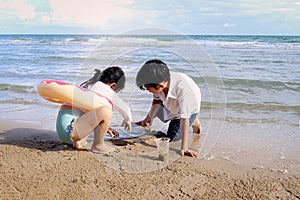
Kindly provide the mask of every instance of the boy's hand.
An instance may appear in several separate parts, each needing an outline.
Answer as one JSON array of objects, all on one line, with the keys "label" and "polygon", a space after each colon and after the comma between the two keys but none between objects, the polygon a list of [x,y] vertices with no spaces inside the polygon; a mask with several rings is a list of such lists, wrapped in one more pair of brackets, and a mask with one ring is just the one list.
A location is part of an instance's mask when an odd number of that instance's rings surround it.
[{"label": "boy's hand", "polygon": [[144,120],[136,122],[132,122],[135,124],[143,127],[149,127],[151,124],[151,119],[148,117],[144,119]]},{"label": "boy's hand", "polygon": [[197,157],[199,156],[199,153],[198,152],[187,149],[188,150],[181,150],[181,156],[188,155],[186,156]]}]

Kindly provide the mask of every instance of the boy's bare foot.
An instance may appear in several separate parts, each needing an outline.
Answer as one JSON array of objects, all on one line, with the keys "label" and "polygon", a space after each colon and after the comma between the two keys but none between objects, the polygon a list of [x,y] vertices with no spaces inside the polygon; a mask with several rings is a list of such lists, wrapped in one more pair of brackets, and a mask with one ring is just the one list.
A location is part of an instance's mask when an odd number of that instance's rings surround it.
[{"label": "boy's bare foot", "polygon": [[115,151],[115,148],[110,146],[106,144],[102,144],[102,145],[95,146],[94,144],[91,148],[91,150],[92,152],[98,154],[105,154],[110,153]]},{"label": "boy's bare foot", "polygon": [[193,133],[197,134],[201,134],[202,131],[201,126],[200,127],[194,128],[193,129]]},{"label": "boy's bare foot", "polygon": [[201,139],[200,141],[201,137],[201,134],[194,133],[196,134],[193,135],[193,139],[191,145],[191,146],[196,147],[200,146]]},{"label": "boy's bare foot", "polygon": [[197,134],[201,134],[202,130],[202,128],[199,120],[198,117],[197,117],[193,123],[192,125],[193,131],[193,133]]},{"label": "boy's bare foot", "polygon": [[73,147],[77,149],[84,149],[82,148],[86,147],[87,143],[86,139],[82,139],[84,140],[80,140],[76,142],[73,142]]}]

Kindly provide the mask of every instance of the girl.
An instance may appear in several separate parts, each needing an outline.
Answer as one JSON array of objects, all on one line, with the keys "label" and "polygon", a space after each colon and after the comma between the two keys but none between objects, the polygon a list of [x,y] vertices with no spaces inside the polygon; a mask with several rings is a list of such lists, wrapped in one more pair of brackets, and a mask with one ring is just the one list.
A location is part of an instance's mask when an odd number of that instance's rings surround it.
[{"label": "girl", "polygon": [[113,108],[117,110],[124,118],[122,125],[125,125],[125,129],[131,130],[131,121],[132,119],[130,110],[126,103],[120,99],[120,97],[115,93],[122,90],[125,85],[125,78],[124,73],[121,68],[114,66],[106,68],[102,73],[100,70],[95,70],[96,72],[94,76],[80,85],[84,88],[87,88],[93,91],[102,97],[102,106],[94,110],[88,111],[70,104],[66,103],[62,105],[57,118],[56,127],[58,135],[62,142],[73,144],[73,148],[80,149],[86,145],[86,138],[94,131],[94,139],[91,151],[95,153],[108,153],[114,151],[114,148],[104,143],[105,136],[107,132],[113,137],[118,138],[118,132],[109,128],[112,118]]}]

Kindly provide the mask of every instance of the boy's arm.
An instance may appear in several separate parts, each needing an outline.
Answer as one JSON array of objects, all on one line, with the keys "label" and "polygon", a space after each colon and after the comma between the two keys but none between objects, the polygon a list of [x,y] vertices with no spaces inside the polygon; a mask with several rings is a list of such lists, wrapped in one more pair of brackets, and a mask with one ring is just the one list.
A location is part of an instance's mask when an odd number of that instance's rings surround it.
[{"label": "boy's arm", "polygon": [[162,102],[159,100],[157,100],[153,99],[151,108],[146,117],[144,120],[134,123],[136,124],[144,127],[147,126],[145,127],[151,126],[152,122],[155,117],[158,110]]},{"label": "boy's arm", "polygon": [[156,116],[156,114],[158,110],[161,105],[162,101],[153,99],[151,108],[148,114],[149,118],[150,116],[151,122]]},{"label": "boy's arm", "polygon": [[181,118],[180,121],[181,132],[182,136],[181,149],[181,156],[187,155],[190,156],[194,157],[198,157],[198,152],[194,151],[188,149],[188,142],[189,126],[189,119],[187,118]]}]

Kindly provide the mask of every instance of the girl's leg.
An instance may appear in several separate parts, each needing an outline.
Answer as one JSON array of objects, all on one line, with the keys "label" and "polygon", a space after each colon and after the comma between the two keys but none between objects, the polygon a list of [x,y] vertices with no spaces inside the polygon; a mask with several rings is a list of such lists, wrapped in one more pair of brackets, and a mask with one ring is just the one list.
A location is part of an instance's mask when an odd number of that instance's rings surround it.
[{"label": "girl's leg", "polygon": [[[106,131],[106,124],[99,124],[94,130],[94,142],[92,147],[91,150],[94,153],[107,153],[112,152],[116,149],[115,148],[104,143],[104,139],[108,129]],[[109,128],[110,123],[109,122],[108,126]]]},{"label": "girl's leg", "polygon": [[84,138],[78,141],[73,141],[73,147],[77,149],[84,149],[84,148],[87,144],[87,140],[86,142],[87,138],[88,137]]},{"label": "girl's leg", "polygon": [[[107,106],[103,106],[99,108],[85,113],[76,120],[75,119],[74,125],[74,129],[72,139],[75,143],[79,141],[83,140],[88,137],[92,131],[96,130],[94,133],[95,136],[94,141],[92,148],[92,149],[96,150],[97,148],[106,146],[108,146],[104,144],[104,138],[107,131],[110,125],[112,117],[112,109]],[[97,126],[99,126],[99,129],[96,129]],[[104,149],[100,150],[99,148],[99,151],[103,151]]]}]

